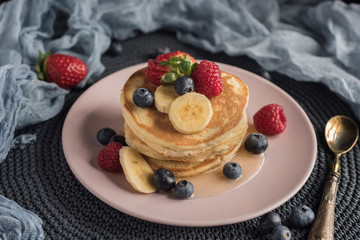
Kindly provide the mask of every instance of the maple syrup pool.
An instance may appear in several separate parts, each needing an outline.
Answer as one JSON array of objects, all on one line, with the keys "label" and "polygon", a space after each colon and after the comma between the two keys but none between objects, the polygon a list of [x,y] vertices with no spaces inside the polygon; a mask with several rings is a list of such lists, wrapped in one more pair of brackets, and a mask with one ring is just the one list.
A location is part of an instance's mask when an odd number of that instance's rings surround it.
[{"label": "maple syrup pool", "polygon": [[[223,169],[224,163],[219,167],[209,172],[189,177],[185,177],[177,179],[177,181],[184,179],[188,180],[193,184],[194,188],[194,193],[192,198],[197,198],[210,197],[225,193],[233,190],[243,185],[249,181],[258,174],[262,167],[264,163],[265,159],[265,153],[258,154],[254,154],[249,152],[244,148],[244,142],[239,149],[234,155],[232,159],[228,161],[237,162],[242,168],[242,175],[237,179],[230,179],[226,177],[223,173]],[[255,132],[253,127],[250,125],[246,136],[251,133]]]}]

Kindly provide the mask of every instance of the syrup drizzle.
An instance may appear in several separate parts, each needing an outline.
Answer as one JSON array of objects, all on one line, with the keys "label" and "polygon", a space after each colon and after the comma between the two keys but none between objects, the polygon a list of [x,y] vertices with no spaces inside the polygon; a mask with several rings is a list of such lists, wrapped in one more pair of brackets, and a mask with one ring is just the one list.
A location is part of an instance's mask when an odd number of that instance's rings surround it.
[{"label": "syrup drizzle", "polygon": [[[260,154],[255,154],[249,153],[245,148],[243,143],[234,156],[230,161],[239,163],[242,168],[242,175],[237,179],[230,179],[224,176],[223,171],[223,166],[225,163],[216,169],[207,173],[202,174],[190,177],[181,178],[187,180],[191,182],[194,186],[194,191],[193,198],[197,198],[210,197],[225,193],[234,190],[243,185],[249,181],[258,174],[262,167],[265,161],[265,157],[264,153]],[[251,133],[253,129],[249,125],[249,129],[247,135]]]}]

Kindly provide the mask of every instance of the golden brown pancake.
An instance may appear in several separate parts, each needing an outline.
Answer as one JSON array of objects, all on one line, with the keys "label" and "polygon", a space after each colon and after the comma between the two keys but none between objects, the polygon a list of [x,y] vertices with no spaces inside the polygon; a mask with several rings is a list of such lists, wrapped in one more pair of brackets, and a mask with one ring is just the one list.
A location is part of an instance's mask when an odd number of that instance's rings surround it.
[{"label": "golden brown pancake", "polygon": [[209,123],[205,129],[197,133],[185,135],[177,131],[172,125],[167,114],[159,112],[155,107],[147,108],[142,108],[138,107],[133,103],[132,98],[134,91],[141,87],[145,87],[154,92],[156,87],[147,81],[144,72],[143,68],[133,74],[124,85],[121,96],[121,102],[123,110],[123,115],[126,123],[133,133],[144,142],[154,144],[174,150],[191,150],[206,149],[216,145],[224,139],[229,132],[235,130],[244,116],[248,101],[249,92],[245,83],[235,76],[222,71],[223,91],[219,96],[209,98],[213,111],[213,115]]},{"label": "golden brown pancake", "polygon": [[218,167],[225,161],[229,160],[236,152],[240,146],[246,134],[248,126],[247,122],[246,109],[248,103],[249,93],[247,86],[242,80],[231,74],[222,71],[223,91],[219,96],[209,98],[212,108],[213,114],[209,123],[205,129],[199,132],[191,134],[183,134],[177,131],[172,125],[167,114],[159,112],[154,106],[149,108],[142,108],[138,107],[133,103],[132,98],[134,91],[142,86],[146,88],[155,93],[156,87],[149,83],[146,78],[144,72],[145,68],[139,70],[132,75],[125,84],[122,90],[121,97],[122,110],[125,122],[124,126],[124,130],[127,143],[141,153],[145,158],[153,169],[166,168],[173,172],[177,176],[190,176],[206,172]]},{"label": "golden brown pancake", "polygon": [[207,159],[201,162],[193,162],[169,161],[165,161],[159,160],[146,156],[144,157],[148,162],[150,166],[154,171],[160,168],[165,168],[169,170],[177,177],[185,177],[192,176],[210,171],[219,167],[225,162],[229,161],[233,157],[240,147],[242,142],[239,142],[225,153],[219,156],[209,159]]},{"label": "golden brown pancake", "polygon": [[164,150],[164,148],[155,148],[158,146],[149,145],[139,139],[129,128],[126,124],[124,128],[125,132],[125,137],[128,145],[135,148],[142,154],[160,160],[171,160],[187,162],[199,162],[225,153],[236,144],[241,141],[246,133],[247,129],[247,119],[245,114],[243,119],[240,123],[238,128],[221,141],[220,143],[208,149],[199,149],[199,151],[190,150],[186,151],[184,150],[176,151],[169,149]]}]

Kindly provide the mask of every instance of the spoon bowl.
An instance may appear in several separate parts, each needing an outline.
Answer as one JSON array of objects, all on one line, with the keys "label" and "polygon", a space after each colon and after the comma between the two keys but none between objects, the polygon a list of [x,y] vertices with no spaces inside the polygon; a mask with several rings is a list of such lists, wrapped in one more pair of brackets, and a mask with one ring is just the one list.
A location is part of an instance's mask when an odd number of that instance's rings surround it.
[{"label": "spoon bowl", "polygon": [[351,119],[345,116],[335,116],[328,121],[325,127],[325,137],[329,147],[335,154],[342,154],[347,152],[352,149],[356,142],[358,138],[358,128],[355,122]]}]

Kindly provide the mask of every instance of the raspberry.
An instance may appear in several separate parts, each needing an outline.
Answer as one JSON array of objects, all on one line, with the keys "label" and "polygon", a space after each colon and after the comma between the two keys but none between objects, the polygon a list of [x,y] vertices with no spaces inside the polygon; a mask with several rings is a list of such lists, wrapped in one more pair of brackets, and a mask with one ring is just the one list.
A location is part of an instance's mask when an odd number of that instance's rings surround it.
[{"label": "raspberry", "polygon": [[117,142],[114,142],[110,143],[104,148],[100,151],[97,158],[97,162],[98,164],[103,170],[111,172],[116,172],[121,170],[122,169],[120,164],[119,157],[119,151],[122,147],[122,144]]},{"label": "raspberry", "polygon": [[268,104],[260,109],[253,117],[253,120],[255,127],[260,133],[271,136],[272,135],[276,135],[281,133],[285,130],[286,126],[286,118],[284,114],[283,107],[277,104]]},{"label": "raspberry", "polygon": [[194,81],[195,89],[196,92],[203,94],[208,97],[214,96],[218,96],[222,91],[222,82],[221,73],[219,68],[218,65],[213,62],[207,61],[208,60],[205,60],[201,61],[196,70],[193,72],[192,77]]}]

